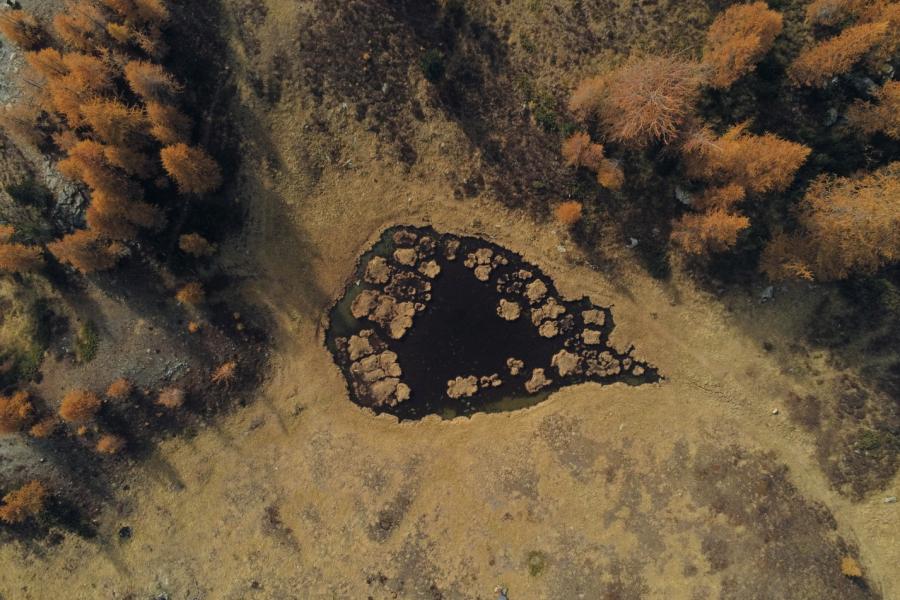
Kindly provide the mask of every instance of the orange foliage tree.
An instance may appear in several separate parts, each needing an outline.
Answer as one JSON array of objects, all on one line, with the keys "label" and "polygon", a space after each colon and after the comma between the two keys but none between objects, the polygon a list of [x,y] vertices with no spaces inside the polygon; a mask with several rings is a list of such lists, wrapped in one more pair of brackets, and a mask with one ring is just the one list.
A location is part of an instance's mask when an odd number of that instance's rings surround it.
[{"label": "orange foliage tree", "polygon": [[804,277],[825,280],[843,279],[854,273],[869,274],[886,265],[900,260],[900,162],[894,162],[876,171],[855,179],[823,176],[812,183],[806,193],[798,213],[800,229],[795,235],[781,234],[775,238],[765,250],[761,264],[763,271],[773,279]]},{"label": "orange foliage tree", "polygon": [[554,211],[557,221],[566,226],[571,226],[581,220],[582,216],[582,203],[575,201],[567,201],[559,204]]},{"label": "orange foliage tree", "polygon": [[31,52],[27,52],[25,55],[26,60],[30,67],[46,78],[64,77],[69,74],[69,69],[64,63],[63,56],[58,50],[51,48],[46,48],[39,51]]},{"label": "orange foliage tree", "polygon": [[754,135],[747,132],[747,123],[732,126],[723,136],[705,143],[693,140],[683,148],[687,171],[690,177],[716,184],[736,184],[748,191],[763,193],[773,191],[782,191],[790,185],[796,172],[805,161],[811,150],[806,146],[785,140],[773,134]]},{"label": "orange foliage tree", "polygon": [[182,193],[201,194],[213,191],[221,185],[221,172],[217,163],[201,148],[181,143],[165,147],[161,151],[162,164],[166,171],[175,181]]},{"label": "orange foliage tree", "polygon": [[832,26],[840,24],[842,21],[857,13],[864,3],[864,0],[814,0],[807,5],[806,12],[806,22],[815,25]]},{"label": "orange foliage tree", "polygon": [[40,47],[45,41],[44,31],[33,15],[22,10],[4,10],[0,15],[0,31],[15,44],[26,50],[31,50]]},{"label": "orange foliage tree", "polygon": [[788,74],[795,83],[809,86],[824,87],[832,77],[847,72],[884,38],[888,30],[888,22],[873,22],[849,27],[836,36],[828,39],[802,52],[791,64],[788,69]]},{"label": "orange foliage tree", "polygon": [[878,91],[875,95],[875,103],[858,100],[848,109],[847,117],[849,122],[868,134],[880,132],[896,140],[900,140],[900,81],[887,81]]},{"label": "orange foliage tree", "polygon": [[183,251],[191,255],[199,257],[210,256],[215,253],[216,247],[199,234],[195,233],[181,235],[179,239],[179,248]]},{"label": "orange foliage tree", "polygon": [[42,439],[49,437],[54,433],[58,424],[58,420],[55,417],[49,416],[40,420],[29,429],[29,435],[35,438]]},{"label": "orange foliage tree", "polygon": [[40,514],[44,507],[47,491],[45,487],[38,481],[30,481],[21,487],[5,495],[3,499],[3,504],[0,508],[0,520],[10,524],[15,524],[23,522],[29,518],[35,517]]},{"label": "orange foliage tree", "polygon": [[237,361],[227,361],[219,366],[211,375],[211,381],[214,383],[229,383],[235,379],[237,368]]},{"label": "orange foliage tree", "polygon": [[118,100],[97,98],[84,103],[81,107],[81,112],[86,123],[103,143],[126,147],[143,142],[141,136],[146,131],[147,125],[143,111],[126,105]]},{"label": "orange foliage tree", "polygon": [[101,398],[96,394],[88,390],[80,389],[76,389],[68,392],[64,397],[59,410],[60,417],[68,422],[75,423],[83,423],[92,419],[100,409],[102,402]]},{"label": "orange foliage tree", "polygon": [[722,209],[717,208],[708,212],[699,214],[695,213],[686,214],[674,223],[671,238],[674,244],[687,254],[700,255],[726,250],[735,244],[739,233],[750,225],[750,220],[746,216],[730,213]]},{"label": "orange foliage tree", "polygon": [[0,271],[19,273],[32,272],[41,268],[44,263],[40,248],[35,246],[31,246],[15,243],[0,243]]},{"label": "orange foliage tree", "polygon": [[169,73],[159,65],[147,61],[137,60],[128,62],[124,68],[125,77],[131,90],[147,102],[153,102],[165,103],[172,100],[180,91],[181,87]]},{"label": "orange foliage tree", "polygon": [[27,423],[31,419],[34,410],[28,393],[24,391],[18,391],[9,396],[0,395],[0,433],[5,434],[14,433],[20,431]]},{"label": "orange foliage tree", "polygon": [[108,387],[106,391],[106,396],[113,399],[120,400],[126,399],[131,393],[133,389],[133,385],[128,379],[121,377],[112,382]]},{"label": "orange foliage tree", "polygon": [[165,145],[171,145],[185,142],[189,139],[189,135],[192,124],[191,119],[175,107],[170,105],[152,101],[148,101],[146,105],[147,117],[151,125],[150,132],[159,142]]},{"label": "orange foliage tree", "polygon": [[205,298],[205,293],[201,284],[197,282],[191,282],[180,288],[176,294],[176,299],[179,303],[191,306],[195,306],[201,304]]},{"label": "orange foliage tree", "polygon": [[77,230],[52,243],[47,246],[51,253],[61,262],[70,264],[75,268],[83,273],[87,274],[112,268],[116,263],[118,258],[115,251],[108,241],[95,231],[83,230]]},{"label": "orange foliage tree", "polygon": [[765,2],[756,2],[749,4],[735,4],[716,17],[708,31],[703,61],[705,67],[709,69],[709,83],[716,88],[727,88],[739,78],[749,72],[771,48],[783,25],[781,14],[769,9]]},{"label": "orange foliage tree", "polygon": [[101,454],[107,454],[111,455],[116,454],[123,450],[126,445],[126,440],[121,436],[113,434],[103,434],[98,440],[96,446],[96,451]]},{"label": "orange foliage tree", "polygon": [[169,387],[160,391],[156,403],[164,407],[171,409],[176,409],[182,406],[185,400],[185,393],[181,388],[175,387]]},{"label": "orange foliage tree", "polygon": [[677,136],[680,128],[692,110],[701,81],[698,65],[668,57],[649,57],[630,61],[603,78],[594,78],[578,87],[570,100],[569,107],[578,118],[597,116],[608,139],[636,147],[643,147],[655,141],[670,142]]},{"label": "orange foliage tree", "polygon": [[604,153],[603,146],[592,142],[588,133],[581,132],[577,132],[565,139],[562,144],[561,151],[562,155],[567,166],[578,167],[585,167],[593,171],[596,171],[604,157]]}]

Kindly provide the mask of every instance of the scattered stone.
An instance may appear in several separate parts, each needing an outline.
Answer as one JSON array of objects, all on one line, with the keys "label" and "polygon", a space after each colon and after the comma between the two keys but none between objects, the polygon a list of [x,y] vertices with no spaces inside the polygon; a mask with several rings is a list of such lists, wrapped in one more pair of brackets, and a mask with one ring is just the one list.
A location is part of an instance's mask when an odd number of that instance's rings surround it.
[{"label": "scattered stone", "polygon": [[645,371],[644,367],[640,365],[635,365],[632,371],[632,372],[635,376],[639,376],[643,375]]},{"label": "scattered stone", "polygon": [[371,259],[367,265],[364,279],[368,282],[374,284],[382,284],[387,283],[390,278],[392,270],[388,262],[384,257],[376,256]]},{"label": "scattered stone", "polygon": [[774,408],[772,411],[772,415],[777,415],[779,414],[779,410],[778,408]]},{"label": "scattered stone", "polygon": [[507,359],[506,364],[511,376],[515,376],[519,374],[524,367],[524,361],[511,357]]},{"label": "scattered stone", "polygon": [[357,335],[353,335],[350,339],[347,348],[349,356],[352,361],[355,361],[362,357],[372,354],[373,350],[369,338],[374,333],[373,330],[363,330]]},{"label": "scattered stone", "polygon": [[537,368],[532,371],[531,377],[525,384],[525,388],[528,393],[534,393],[543,388],[551,384],[552,380],[546,378],[543,368]]},{"label": "scattered stone", "polygon": [[694,201],[692,195],[686,190],[680,186],[676,186],[674,192],[675,198],[681,203],[687,206],[691,206]]},{"label": "scattered stone", "polygon": [[602,327],[605,323],[605,312],[599,309],[590,309],[588,310],[582,311],[582,319],[586,325],[595,325]]},{"label": "scattered stone", "polygon": [[131,539],[133,535],[133,529],[129,526],[124,526],[119,529],[118,534],[119,540],[127,540]]},{"label": "scattered stone", "polygon": [[584,329],[581,334],[583,341],[586,345],[597,345],[601,343],[601,338],[602,332],[600,331],[588,329]]},{"label": "scattered stone", "polygon": [[526,286],[525,294],[531,304],[536,304],[547,294],[548,289],[545,283],[541,280],[538,279],[533,281]]},{"label": "scattered stone", "polygon": [[497,308],[497,314],[506,321],[513,321],[518,319],[521,313],[521,308],[517,302],[501,299]]},{"label": "scattered stone", "polygon": [[851,578],[858,578],[862,577],[862,569],[858,562],[852,557],[848,556],[844,556],[841,561],[841,573],[845,576]]},{"label": "scattered stone", "polygon": [[451,398],[455,399],[463,397],[470,397],[476,393],[478,389],[478,380],[475,375],[465,377],[459,376],[447,382],[447,395]]},{"label": "scattered stone", "polygon": [[888,504],[896,503],[897,501],[897,497],[895,496],[888,496],[883,499],[883,503]]},{"label": "scattered stone", "polygon": [[569,374],[579,372],[581,361],[581,357],[564,349],[555,354],[552,358],[551,365],[556,368],[560,377],[565,377]]},{"label": "scattered stone", "polygon": [[441,268],[438,263],[434,260],[430,260],[423,263],[419,266],[418,271],[427,277],[432,279],[436,277],[440,272]]},{"label": "scattered stone", "polygon": [[632,249],[636,247],[639,243],[639,240],[633,237],[630,237],[628,243],[626,244],[626,248]]},{"label": "scattered stone", "polygon": [[524,281],[529,279],[533,276],[531,272],[527,270],[521,269],[516,272],[516,277],[519,279]]},{"label": "scattered stone", "polygon": [[543,322],[538,329],[539,334],[543,337],[547,338],[551,338],[557,335],[559,332],[558,322],[554,320],[549,320]]},{"label": "scattered stone", "polygon": [[410,266],[415,266],[418,259],[417,251],[413,248],[400,248],[394,251],[393,256],[394,260],[401,265]]},{"label": "scattered stone", "polygon": [[760,302],[766,302],[770,301],[774,299],[774,286],[767,286],[760,295]]}]

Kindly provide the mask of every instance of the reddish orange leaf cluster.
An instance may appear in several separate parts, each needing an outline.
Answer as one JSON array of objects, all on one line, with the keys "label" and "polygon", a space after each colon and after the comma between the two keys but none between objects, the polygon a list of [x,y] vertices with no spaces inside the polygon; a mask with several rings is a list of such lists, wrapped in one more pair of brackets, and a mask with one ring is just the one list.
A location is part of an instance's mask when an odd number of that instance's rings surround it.
[{"label": "reddish orange leaf cluster", "polygon": [[28,422],[32,417],[34,410],[28,393],[24,391],[18,391],[9,396],[0,395],[0,434],[8,434],[20,431]]},{"label": "reddish orange leaf cluster", "polygon": [[770,49],[783,26],[781,13],[770,10],[764,2],[756,2],[749,4],[735,4],[716,17],[707,33],[707,40],[704,52],[704,64],[709,70],[709,81],[712,86],[718,88],[727,88],[739,78],[753,69],[755,65]]},{"label": "reddish orange leaf cluster", "polygon": [[874,47],[886,37],[889,25],[886,21],[862,24],[847,28],[838,35],[828,39],[806,50],[797,57],[789,67],[788,74],[798,84],[823,88],[833,76],[847,72]]},{"label": "reddish orange leaf cluster", "polygon": [[10,524],[15,524],[23,522],[29,518],[35,517],[41,513],[44,507],[45,500],[48,493],[45,487],[39,481],[30,481],[21,487],[3,496],[3,504],[0,508],[0,520]]},{"label": "reddish orange leaf cluster", "polygon": [[807,190],[798,215],[801,229],[794,235],[781,234],[775,237],[763,254],[762,270],[773,279],[796,278],[827,280],[844,279],[852,273],[872,273],[887,264],[900,260],[900,162],[895,162],[872,173],[853,179],[821,176]]}]

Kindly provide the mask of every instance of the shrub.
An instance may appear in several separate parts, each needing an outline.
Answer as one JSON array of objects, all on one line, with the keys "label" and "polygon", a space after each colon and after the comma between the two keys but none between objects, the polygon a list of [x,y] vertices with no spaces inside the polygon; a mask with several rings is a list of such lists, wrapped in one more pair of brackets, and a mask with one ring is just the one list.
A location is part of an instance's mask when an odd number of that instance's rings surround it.
[{"label": "shrub", "polygon": [[644,147],[657,140],[667,144],[678,135],[679,129],[691,112],[701,82],[697,65],[667,57],[650,57],[631,61],[610,74],[606,79],[605,91],[598,101],[597,113],[605,133],[609,139],[636,147]]},{"label": "shrub", "polygon": [[116,454],[125,448],[126,444],[126,440],[121,436],[113,434],[103,434],[98,440],[96,446],[96,451],[101,454],[107,454],[111,455]]},{"label": "shrub", "polygon": [[771,278],[778,279],[802,277],[806,274],[819,280],[839,280],[854,274],[871,274],[883,266],[900,260],[900,162],[896,162],[856,179],[823,176],[814,181],[807,190],[798,212],[798,218],[801,229],[796,234],[776,236],[763,253],[761,269]]},{"label": "shrub", "polygon": [[182,389],[175,387],[169,387],[160,391],[156,403],[162,406],[173,410],[183,406],[185,399],[185,394]]},{"label": "shrub", "polygon": [[86,422],[92,419],[100,409],[102,402],[98,395],[90,391],[82,389],[76,389],[68,392],[64,397],[59,410],[59,414],[62,419],[68,422],[78,424]]},{"label": "shrub", "polygon": [[108,387],[105,393],[107,397],[118,400],[123,400],[129,397],[133,390],[133,385],[131,381],[123,377],[120,377],[112,382]]},{"label": "shrub", "polygon": [[597,182],[603,187],[614,190],[620,189],[624,183],[624,173],[617,160],[605,159],[600,162],[597,172]]},{"label": "shrub", "polygon": [[39,481],[30,481],[21,487],[5,495],[3,499],[4,506],[0,506],[0,520],[10,524],[17,524],[23,522],[29,518],[35,517],[42,512],[47,494],[46,488]]},{"label": "shrub", "polygon": [[721,209],[714,209],[710,212],[699,214],[691,213],[683,216],[673,224],[671,238],[675,245],[687,254],[700,255],[727,250],[736,244],[738,234],[750,225],[750,221],[746,216],[729,213]]},{"label": "shrub", "polygon": [[175,181],[182,193],[203,194],[216,190],[221,184],[221,174],[218,164],[203,149],[181,143],[165,147],[161,151],[162,164],[166,171]]},{"label": "shrub", "polygon": [[569,99],[568,107],[575,117],[581,121],[586,121],[597,116],[607,91],[607,79],[601,76],[596,76],[581,81],[575,89]]},{"label": "shrub", "polygon": [[70,264],[81,272],[87,274],[112,268],[117,263],[117,257],[113,247],[96,232],[85,230],[76,230],[76,231],[47,246],[51,253],[61,262]]},{"label": "shrub", "polygon": [[227,361],[218,367],[211,375],[211,381],[214,383],[228,383],[235,379],[236,374],[237,364],[235,361]]},{"label": "shrub", "polygon": [[858,100],[848,109],[847,117],[849,122],[867,134],[881,132],[896,140],[900,140],[900,81],[887,81],[876,94],[874,103]]},{"label": "shrub", "polygon": [[188,254],[198,257],[208,257],[215,253],[216,247],[199,234],[195,233],[181,235],[179,239],[179,248]]},{"label": "shrub", "polygon": [[740,124],[733,127],[712,143],[706,144],[696,141],[702,134],[697,134],[683,147],[687,172],[693,178],[720,184],[736,184],[748,191],[761,193],[784,190],[790,185],[796,172],[805,161],[811,150],[806,146],[785,140],[773,134],[754,135],[746,132],[747,124]]},{"label": "shrub", "polygon": [[590,136],[586,133],[582,132],[578,132],[573,134],[564,140],[561,149],[562,155],[567,166],[576,167],[584,167],[596,172],[599,168],[600,164],[604,157],[604,151],[602,145],[591,142]]},{"label": "shrub", "polygon": [[4,10],[0,15],[0,32],[15,44],[26,50],[32,50],[42,45],[45,40],[45,33],[33,15],[22,10]]},{"label": "shrub", "polygon": [[11,243],[0,243],[0,271],[19,273],[33,272],[41,268],[44,263],[40,248],[21,244]]},{"label": "shrub", "polygon": [[764,2],[755,2],[751,4],[741,4],[733,5],[716,17],[707,33],[706,46],[704,50],[704,65],[710,70],[709,79],[711,86],[717,88],[727,88],[739,78],[753,69],[755,65],[770,49],[783,26],[781,13],[770,10]]},{"label": "shrub", "polygon": [[58,424],[58,420],[54,417],[48,416],[35,423],[29,430],[30,435],[35,438],[41,439],[49,437],[54,433]]},{"label": "shrub", "polygon": [[176,294],[176,299],[179,303],[191,306],[196,306],[202,303],[205,298],[205,292],[202,286],[199,282],[191,282],[180,288]]},{"label": "shrub", "polygon": [[18,391],[9,396],[4,396],[0,395],[0,434],[8,434],[20,431],[27,423],[31,418],[34,410],[28,393],[24,391]]},{"label": "shrub", "polygon": [[582,216],[582,203],[575,201],[566,201],[558,205],[554,211],[557,221],[566,226],[571,226],[581,220]]},{"label": "shrub", "polygon": [[789,75],[796,84],[818,87],[824,87],[833,76],[846,73],[878,43],[884,38],[888,28],[888,23],[884,22],[862,24],[847,28],[838,35],[828,39],[802,52],[787,69]]}]

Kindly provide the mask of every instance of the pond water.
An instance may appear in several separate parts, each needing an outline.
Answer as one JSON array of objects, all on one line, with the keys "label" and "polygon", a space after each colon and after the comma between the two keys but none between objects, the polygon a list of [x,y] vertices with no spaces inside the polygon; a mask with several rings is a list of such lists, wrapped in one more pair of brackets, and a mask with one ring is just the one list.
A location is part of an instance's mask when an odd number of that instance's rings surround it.
[{"label": "pond water", "polygon": [[376,245],[361,257],[355,277],[331,312],[326,341],[346,379],[352,401],[378,412],[386,412],[404,419],[417,419],[433,413],[448,418],[480,412],[514,410],[535,404],[562,386],[587,381],[606,383],[621,381],[634,385],[658,381],[657,369],[631,357],[631,348],[622,353],[606,344],[615,322],[609,308],[591,304],[588,300],[562,301],[551,279],[517,254],[479,238],[438,233],[434,229],[403,226],[388,229]]}]

